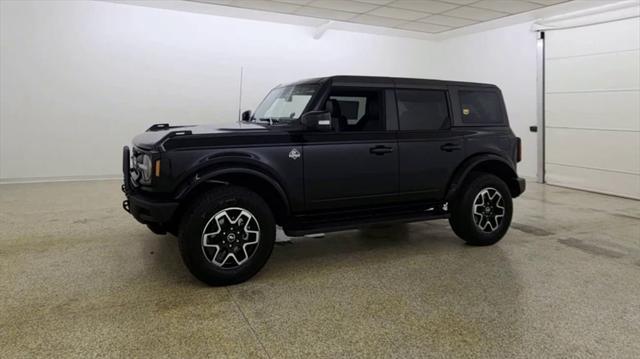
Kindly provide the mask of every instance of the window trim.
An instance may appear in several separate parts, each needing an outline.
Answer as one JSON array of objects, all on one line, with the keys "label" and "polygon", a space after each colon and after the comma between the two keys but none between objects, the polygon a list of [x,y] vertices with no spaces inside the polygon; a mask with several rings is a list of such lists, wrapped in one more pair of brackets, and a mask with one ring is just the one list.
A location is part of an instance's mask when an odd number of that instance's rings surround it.
[{"label": "window trim", "polygon": [[[421,86],[403,86],[405,85],[394,88],[396,116],[397,120],[397,131],[402,132],[425,132],[448,131],[454,126],[454,121],[452,109],[453,109],[453,104],[450,87],[446,86],[431,86],[427,87]],[[402,90],[413,91],[437,91],[444,92],[447,104],[448,120],[448,126],[443,128],[435,129],[402,129],[400,122],[401,121],[398,104],[398,94],[397,92]]]},{"label": "window trim", "polygon": [[[454,105],[456,109],[454,113],[454,118],[453,127],[508,127],[509,125],[505,102],[500,89],[496,88],[470,87],[464,86],[456,86],[451,88],[451,94],[454,100]],[[473,123],[466,123],[462,120],[461,109],[461,105],[459,93],[460,91],[483,92],[497,93],[500,103],[499,105],[502,111],[502,122],[498,123],[483,123],[479,124]]]},{"label": "window trim", "polygon": [[384,98],[386,123],[386,127],[385,131],[390,132],[390,131],[395,132],[399,130],[399,121],[397,108],[397,104],[396,93],[395,88],[387,88],[383,90]]}]

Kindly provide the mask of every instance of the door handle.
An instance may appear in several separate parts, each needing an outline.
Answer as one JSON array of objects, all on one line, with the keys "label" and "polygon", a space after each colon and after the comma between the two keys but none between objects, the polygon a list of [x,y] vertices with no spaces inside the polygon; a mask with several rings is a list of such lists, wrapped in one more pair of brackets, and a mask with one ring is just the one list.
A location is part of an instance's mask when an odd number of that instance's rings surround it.
[{"label": "door handle", "polygon": [[440,147],[442,151],[449,152],[460,150],[461,150],[461,146],[453,143],[446,143]]},{"label": "door handle", "polygon": [[384,154],[393,152],[393,148],[385,146],[379,145],[380,146],[375,146],[370,148],[369,152],[372,154],[380,155],[384,155]]}]

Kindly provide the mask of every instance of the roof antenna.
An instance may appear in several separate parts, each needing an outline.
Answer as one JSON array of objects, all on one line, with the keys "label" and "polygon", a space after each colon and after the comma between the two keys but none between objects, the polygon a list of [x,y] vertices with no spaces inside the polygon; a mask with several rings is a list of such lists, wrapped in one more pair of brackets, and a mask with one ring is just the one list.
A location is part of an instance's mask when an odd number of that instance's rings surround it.
[{"label": "roof antenna", "polygon": [[239,98],[238,117],[238,123],[240,124],[242,120],[242,97],[243,77],[243,66],[241,66],[240,71],[240,79],[239,94]]}]

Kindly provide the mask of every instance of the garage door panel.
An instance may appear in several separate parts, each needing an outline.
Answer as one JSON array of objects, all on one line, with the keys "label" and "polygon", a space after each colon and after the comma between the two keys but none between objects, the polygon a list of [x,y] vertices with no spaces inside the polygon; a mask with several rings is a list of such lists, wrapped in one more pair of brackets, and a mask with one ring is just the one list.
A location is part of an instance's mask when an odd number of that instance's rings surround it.
[{"label": "garage door panel", "polygon": [[[609,194],[619,195],[632,198],[640,199],[640,176],[624,173],[612,172],[561,165],[547,164],[546,179],[547,183],[557,185]],[[616,184],[615,188],[610,184]]]},{"label": "garage door panel", "polygon": [[546,89],[547,93],[564,92],[579,92],[601,90],[640,89],[640,49],[631,51],[576,57],[553,59],[547,60],[545,65],[546,79]]},{"label": "garage door panel", "polygon": [[584,93],[561,93],[547,94],[545,106],[545,119],[547,126],[554,127],[591,128],[595,129],[602,128],[621,130],[640,131],[640,89],[631,91],[600,92]]},{"label": "garage door panel", "polygon": [[546,58],[551,59],[551,58],[571,56],[610,52],[615,52],[640,48],[640,19],[637,18],[625,21],[619,21],[593,26],[582,27],[567,29],[560,31],[550,31],[547,35],[547,42],[545,46]]},{"label": "garage door panel", "polygon": [[545,178],[548,183],[636,198],[640,198],[640,19],[634,18],[606,23],[549,31],[545,37]]},{"label": "garage door panel", "polygon": [[546,140],[546,161],[550,164],[564,164],[574,166],[629,173],[640,174],[640,132],[626,132],[555,128],[547,128]]}]

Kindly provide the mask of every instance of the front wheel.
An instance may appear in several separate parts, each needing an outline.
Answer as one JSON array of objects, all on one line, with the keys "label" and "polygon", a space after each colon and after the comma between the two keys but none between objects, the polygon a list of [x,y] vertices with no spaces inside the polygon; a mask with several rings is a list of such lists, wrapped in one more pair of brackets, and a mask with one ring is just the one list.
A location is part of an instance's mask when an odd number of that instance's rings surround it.
[{"label": "front wheel", "polygon": [[275,221],[268,205],[260,196],[244,188],[232,186],[225,186],[211,190],[194,203],[184,217],[180,228],[179,245],[182,258],[187,267],[196,278],[210,285],[225,285],[243,282],[255,275],[264,265],[272,252],[275,240]]},{"label": "front wheel", "polygon": [[494,175],[482,173],[476,173],[466,184],[463,192],[452,204],[451,216],[448,221],[455,233],[466,242],[471,245],[482,246],[491,245],[497,242],[506,234],[511,222],[513,209],[510,191],[504,181]]}]

